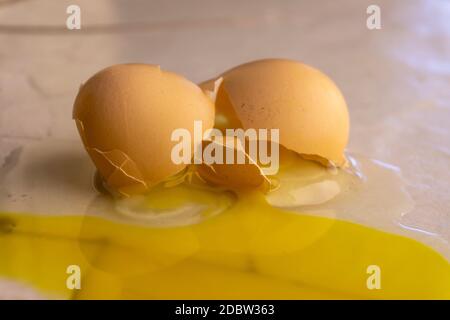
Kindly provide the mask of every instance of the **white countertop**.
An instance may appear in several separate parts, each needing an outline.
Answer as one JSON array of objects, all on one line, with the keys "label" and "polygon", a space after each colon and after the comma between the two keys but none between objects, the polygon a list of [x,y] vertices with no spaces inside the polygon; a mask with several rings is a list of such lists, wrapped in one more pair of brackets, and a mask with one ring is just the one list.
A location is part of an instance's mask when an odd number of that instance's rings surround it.
[{"label": "white countertop", "polygon": [[[65,25],[67,7],[73,1],[59,0],[32,0],[16,1],[0,0],[0,165],[11,163],[14,157],[26,157],[26,145],[54,140],[80,151],[81,145],[71,116],[72,104],[80,84],[96,71],[112,64],[131,62],[159,64],[165,69],[177,72],[196,82],[210,78],[235,65],[260,58],[279,57],[301,60],[320,69],[333,78],[343,92],[350,108],[351,126],[349,150],[393,164],[401,168],[408,192],[416,203],[414,209],[402,218],[404,225],[438,235],[431,238],[418,234],[417,239],[432,244],[450,259],[450,90],[450,2],[421,0],[368,1],[362,0],[331,1],[235,1],[161,1],[77,0],[81,10],[82,30],[68,30]],[[32,196],[43,192],[37,182],[23,174],[11,198],[23,193]],[[372,3],[381,7],[381,30],[368,30],[366,9]],[[34,163],[35,179],[47,180],[38,163]],[[78,161],[69,154],[60,161]],[[2,181],[5,177],[0,174],[0,188],[9,188]],[[21,163],[33,164],[23,158]],[[87,168],[91,164],[80,160]]]}]

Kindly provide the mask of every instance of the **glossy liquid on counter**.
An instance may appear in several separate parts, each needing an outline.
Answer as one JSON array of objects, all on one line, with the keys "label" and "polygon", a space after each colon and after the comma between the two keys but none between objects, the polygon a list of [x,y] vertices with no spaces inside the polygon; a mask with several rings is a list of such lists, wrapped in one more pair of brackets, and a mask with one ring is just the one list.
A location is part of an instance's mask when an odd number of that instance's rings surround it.
[{"label": "glossy liquid on counter", "polygon": [[[400,215],[412,205],[397,183],[395,172],[377,162],[351,159],[352,165],[346,170],[327,169],[305,160],[296,157],[283,160],[279,175],[273,178],[272,190],[228,190],[185,179],[176,184],[158,186],[147,195],[114,201],[108,195],[99,195],[91,204],[84,215],[60,216],[51,215],[41,216],[23,213],[0,213],[0,276],[23,282],[53,297],[80,299],[108,298],[159,299],[169,298],[242,299],[387,298],[427,298],[450,299],[450,265],[441,255],[417,241],[347,221],[356,215],[373,218],[377,211],[387,213],[380,218],[388,220]],[[67,268],[72,265],[80,266],[81,290],[67,289]],[[378,279],[372,272],[374,267],[380,271]],[[381,289],[373,288],[378,283]]]}]

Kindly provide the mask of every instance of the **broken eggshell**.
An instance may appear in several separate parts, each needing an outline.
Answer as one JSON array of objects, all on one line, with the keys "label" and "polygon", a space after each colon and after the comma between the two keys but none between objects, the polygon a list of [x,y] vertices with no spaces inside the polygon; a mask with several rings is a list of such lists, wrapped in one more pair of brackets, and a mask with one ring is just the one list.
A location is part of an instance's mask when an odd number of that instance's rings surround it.
[{"label": "broken eggshell", "polygon": [[[185,128],[193,135],[195,119],[203,122],[203,131],[212,128],[214,121],[214,106],[212,102],[197,85],[174,73],[161,70],[159,66],[140,64],[124,64],[109,67],[99,72],[92,77],[81,87],[74,103],[73,116],[84,145],[109,190],[125,196],[141,192],[184,169],[187,164],[175,164],[171,159],[171,150],[174,144],[171,140],[171,134],[176,129]],[[192,150],[196,147],[195,142],[191,141]]]},{"label": "broken eggshell", "polygon": [[[236,137],[224,137],[222,138],[216,137],[213,139],[203,141],[203,149],[207,151],[210,148],[214,148],[215,152],[220,152],[221,161],[208,162],[205,158],[197,167],[197,171],[200,177],[208,182],[218,186],[229,187],[233,189],[240,189],[257,188],[262,186],[268,188],[270,187],[270,182],[264,173],[259,163],[249,155],[248,144],[244,146],[240,140]],[[226,163],[232,157],[234,163]]]},{"label": "broken eggshell", "polygon": [[[342,166],[346,163],[344,151],[348,141],[349,131],[349,117],[346,103],[340,91],[330,78],[318,70],[309,66],[296,61],[281,59],[267,59],[247,63],[236,67],[224,73],[218,77],[223,79],[218,89],[215,102],[216,110],[216,128],[231,128],[280,129],[280,144],[289,149],[309,159],[328,165]],[[200,84],[201,89],[209,90],[217,79],[213,79]]]}]

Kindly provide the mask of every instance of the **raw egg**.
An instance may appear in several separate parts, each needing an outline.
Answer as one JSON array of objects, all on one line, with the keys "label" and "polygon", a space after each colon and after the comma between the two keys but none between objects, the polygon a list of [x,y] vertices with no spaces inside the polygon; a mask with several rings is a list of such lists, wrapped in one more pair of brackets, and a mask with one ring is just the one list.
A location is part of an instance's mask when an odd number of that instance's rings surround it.
[{"label": "raw egg", "polygon": [[[176,129],[184,128],[193,134],[195,120],[202,121],[204,131],[211,128],[214,122],[214,106],[212,102],[197,85],[174,73],[161,70],[159,66],[140,64],[124,64],[109,67],[99,72],[92,77],[81,87],[74,103],[73,116],[85,147],[108,188],[114,192],[125,195],[141,192],[184,169],[187,164],[175,164],[171,159],[171,152],[174,142],[170,140],[172,132]],[[196,142],[192,141],[191,146],[194,150]]]}]

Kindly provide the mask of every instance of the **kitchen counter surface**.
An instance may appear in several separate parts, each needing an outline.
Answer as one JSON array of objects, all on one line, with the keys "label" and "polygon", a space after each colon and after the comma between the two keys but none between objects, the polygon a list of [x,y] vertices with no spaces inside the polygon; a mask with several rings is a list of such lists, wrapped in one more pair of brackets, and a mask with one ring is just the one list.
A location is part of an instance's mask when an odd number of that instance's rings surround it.
[{"label": "kitchen counter surface", "polygon": [[[180,1],[97,1],[77,0],[81,9],[81,30],[68,30],[65,25],[67,7],[73,2],[64,0],[0,0],[0,210],[56,213],[61,208],[50,205],[57,196],[73,203],[71,210],[81,212],[92,197],[90,175],[93,167],[84,155],[71,114],[73,100],[81,83],[98,70],[115,63],[138,62],[159,64],[165,69],[177,72],[196,82],[208,79],[235,65],[260,58],[279,57],[301,60],[322,70],[334,79],[347,99],[351,118],[351,134],[348,149],[352,152],[374,158],[401,168],[406,190],[414,201],[414,209],[396,218],[395,228],[432,246],[450,259],[450,19],[450,2],[442,1],[412,0],[376,1],[381,9],[381,30],[369,30],[366,25],[367,7],[376,2],[363,0],[329,1]],[[11,280],[0,280],[0,298],[30,298],[39,294]],[[79,174],[69,173],[71,165]]]}]

